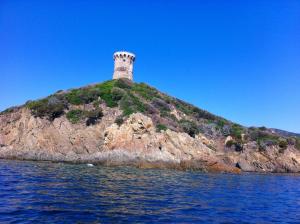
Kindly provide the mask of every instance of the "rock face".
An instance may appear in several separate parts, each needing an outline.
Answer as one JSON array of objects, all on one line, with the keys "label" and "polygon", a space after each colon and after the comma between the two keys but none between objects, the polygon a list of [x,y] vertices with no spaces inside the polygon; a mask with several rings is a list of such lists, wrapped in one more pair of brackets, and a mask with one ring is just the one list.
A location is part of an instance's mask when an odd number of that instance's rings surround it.
[{"label": "rock face", "polygon": [[125,122],[119,126],[114,122],[121,110],[104,107],[103,111],[104,115],[100,122],[92,126],[87,126],[81,123],[72,125],[64,115],[52,121],[32,116],[29,110],[25,108],[21,108],[14,112],[0,115],[0,158],[13,159],[43,160],[77,162],[86,162],[101,163],[113,165],[134,165],[140,167],[164,167],[190,169],[197,169],[207,171],[220,171],[231,172],[248,171],[281,172],[300,172],[300,153],[289,147],[282,155],[275,149],[269,148],[263,152],[254,151],[249,144],[243,152],[230,151],[214,149],[215,141],[200,134],[193,138],[185,133],[168,130],[157,132],[151,118],[139,113],[135,113],[129,116]]},{"label": "rock face", "polygon": [[0,158],[15,159],[44,160],[78,162],[89,162],[111,164],[117,165],[126,164],[149,167],[165,167],[198,169],[212,171],[217,171],[238,172],[238,169],[225,164],[222,160],[217,157],[213,151],[206,146],[199,140],[191,137],[185,133],[178,133],[169,130],[160,132],[156,132],[152,119],[139,113],[132,114],[120,127],[113,122],[119,111],[107,108],[104,110],[106,115],[99,123],[93,126],[87,127],[81,124],[72,125],[64,116],[51,122],[45,119],[34,118],[27,109],[23,108],[15,113],[0,117],[1,125],[1,132],[0,139],[1,141]]}]

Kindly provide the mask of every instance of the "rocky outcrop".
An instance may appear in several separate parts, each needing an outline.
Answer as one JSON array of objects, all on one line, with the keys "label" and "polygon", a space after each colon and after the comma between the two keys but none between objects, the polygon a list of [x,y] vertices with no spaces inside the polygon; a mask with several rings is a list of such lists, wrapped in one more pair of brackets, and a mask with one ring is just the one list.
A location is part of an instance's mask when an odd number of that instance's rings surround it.
[{"label": "rocky outcrop", "polygon": [[[114,122],[121,112],[118,108],[109,108],[104,106],[102,110],[104,115],[100,121],[94,125],[87,126],[83,123],[73,124],[64,116],[57,118],[52,121],[32,116],[28,109],[22,108],[10,113],[0,115],[0,158],[12,159],[42,160],[107,164],[111,165],[132,165],[140,167],[164,167],[180,169],[194,169],[206,171],[231,172],[247,171],[266,172],[300,172],[300,152],[289,146],[282,154],[274,147],[269,147],[263,152],[259,151],[255,145],[248,143],[240,153],[227,148],[223,143],[233,138],[221,139],[211,139],[201,134],[192,137],[185,133],[168,130],[158,132],[155,127],[151,118],[140,113],[135,113],[129,116],[120,126]],[[222,148],[218,142],[223,142]]]},{"label": "rocky outcrop", "polygon": [[88,162],[112,164],[129,164],[148,167],[168,167],[198,169],[212,171],[219,171],[238,172],[237,168],[226,165],[223,161],[216,157],[213,151],[206,146],[200,140],[191,137],[185,133],[179,133],[169,130],[160,132],[156,132],[155,128],[151,119],[139,113],[133,114],[120,126],[114,123],[114,119],[120,112],[115,109],[104,108],[104,116],[100,122],[93,126],[88,127],[83,124],[72,124],[63,116],[51,122],[45,119],[37,118],[33,117],[27,109],[23,108],[16,112],[0,117],[1,125],[0,141],[1,141],[0,157],[10,159],[48,160],[57,161],[80,162]]}]

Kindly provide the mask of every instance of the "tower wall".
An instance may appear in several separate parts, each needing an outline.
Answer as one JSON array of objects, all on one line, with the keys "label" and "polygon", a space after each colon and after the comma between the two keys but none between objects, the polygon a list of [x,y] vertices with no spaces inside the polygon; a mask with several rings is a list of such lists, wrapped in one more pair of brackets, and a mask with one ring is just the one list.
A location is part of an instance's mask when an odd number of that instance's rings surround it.
[{"label": "tower wall", "polygon": [[133,64],[135,60],[135,55],[129,52],[117,52],[115,53],[114,54],[114,68],[113,79],[127,78],[128,79],[133,80]]}]

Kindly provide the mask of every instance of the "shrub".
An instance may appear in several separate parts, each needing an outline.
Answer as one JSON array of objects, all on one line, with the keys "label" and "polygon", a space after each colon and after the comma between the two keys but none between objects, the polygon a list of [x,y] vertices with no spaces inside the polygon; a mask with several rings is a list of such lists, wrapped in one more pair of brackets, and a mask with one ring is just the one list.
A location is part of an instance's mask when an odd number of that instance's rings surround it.
[{"label": "shrub", "polygon": [[[217,119],[218,117],[214,115],[209,112],[193,106],[192,110],[194,114],[195,114],[198,119],[205,119],[213,121]],[[224,119],[223,121],[225,121]]]},{"label": "shrub", "polygon": [[12,107],[5,109],[5,110],[0,112],[0,115],[9,113],[13,112],[17,109],[19,108],[17,107]]},{"label": "shrub", "polygon": [[112,88],[111,95],[112,93],[112,99],[116,102],[117,102],[122,99],[122,98],[126,93],[127,92],[122,89],[117,87],[113,87],[115,88]]},{"label": "shrub", "polygon": [[97,121],[103,117],[103,113],[101,108],[99,108],[89,111],[85,111],[85,115],[87,118],[86,125],[88,126],[96,124]]},{"label": "shrub", "polygon": [[300,137],[296,138],[296,142],[295,145],[296,149],[300,150],[300,138],[298,138]]},{"label": "shrub", "polygon": [[263,126],[258,128],[260,129],[258,130],[265,131],[267,130],[267,128]]},{"label": "shrub", "polygon": [[106,106],[113,108],[114,107],[118,106],[118,104],[113,98],[111,93],[110,92],[108,93],[101,93],[101,97],[105,102]]},{"label": "shrub", "polygon": [[79,122],[84,116],[84,112],[81,110],[77,109],[75,110],[71,110],[68,112],[67,112],[66,116],[69,121],[74,124]]},{"label": "shrub", "polygon": [[159,132],[163,130],[165,130],[163,131],[167,130],[167,127],[165,125],[161,124],[157,124],[156,127],[156,131]]},{"label": "shrub", "polygon": [[249,129],[249,138],[252,140],[257,142],[260,147],[265,148],[266,146],[277,145],[279,141],[279,137],[278,136],[271,133],[269,133],[266,131],[261,131],[260,129],[256,128],[251,128],[253,129]]},{"label": "shrub", "polygon": [[115,120],[115,123],[119,126],[121,126],[124,122],[124,120],[122,116],[118,116]]},{"label": "shrub", "polygon": [[123,96],[120,102],[120,106],[123,111],[123,116],[127,116],[133,113],[140,112],[144,112],[145,110],[145,106],[137,97],[130,93],[127,93],[127,94]]},{"label": "shrub", "polygon": [[233,140],[230,140],[226,142],[226,147],[232,148],[230,147],[234,146],[234,150],[238,152],[242,151],[243,150],[243,146],[242,142]]},{"label": "shrub", "polygon": [[279,140],[278,145],[280,148],[280,152],[282,152],[287,148],[288,144],[287,140],[282,138],[280,139]]},{"label": "shrub", "polygon": [[132,89],[135,92],[141,96],[145,99],[148,100],[152,100],[154,98],[161,98],[160,94],[159,93],[155,88],[151,87],[144,83],[135,83]]},{"label": "shrub", "polygon": [[177,99],[176,98],[173,102],[173,103],[177,109],[186,114],[189,115],[193,113],[193,109],[191,105],[184,102],[184,101]]},{"label": "shrub", "polygon": [[115,80],[114,86],[122,89],[131,89],[133,86],[134,85],[132,81],[128,79],[124,78],[120,79]]},{"label": "shrub", "polygon": [[263,141],[259,140],[257,140],[257,143],[259,151],[265,151],[266,150],[266,146]]},{"label": "shrub", "polygon": [[96,88],[98,92],[99,90],[99,95],[105,102],[108,107],[114,107],[118,106],[118,100],[114,99],[112,92],[112,90],[114,86],[117,81],[118,80],[110,80],[112,81],[107,81],[103,83],[99,84],[97,84],[94,88],[95,90]]},{"label": "shrub", "polygon": [[87,104],[94,101],[95,99],[96,101],[100,94],[96,89],[88,88],[82,88],[80,89],[76,89],[72,90],[68,93],[65,96],[67,100],[70,104],[76,105]]},{"label": "shrub", "polygon": [[96,108],[99,108],[101,102],[98,100],[97,100],[93,102],[93,106]]},{"label": "shrub", "polygon": [[185,132],[191,136],[191,137],[195,137],[195,135],[199,133],[199,130],[197,126],[194,122],[187,120],[181,120],[180,123],[183,130]]},{"label": "shrub", "polygon": [[219,129],[223,129],[223,128],[228,122],[224,119],[221,119],[217,120],[217,126]]},{"label": "shrub", "polygon": [[176,122],[178,122],[178,120],[174,114],[172,114],[168,111],[163,110],[161,111],[160,112],[160,116],[166,118],[170,119]]},{"label": "shrub", "polygon": [[65,110],[67,107],[66,103],[55,96],[51,96],[49,97],[41,100],[33,101],[29,101],[26,105],[26,107],[30,109],[32,114],[36,117],[41,117],[41,118],[45,117],[52,121],[56,118],[60,117],[64,112],[64,108]]},{"label": "shrub", "polygon": [[239,125],[237,124],[233,124],[230,131],[230,135],[235,139],[240,140],[242,139],[243,128]]}]

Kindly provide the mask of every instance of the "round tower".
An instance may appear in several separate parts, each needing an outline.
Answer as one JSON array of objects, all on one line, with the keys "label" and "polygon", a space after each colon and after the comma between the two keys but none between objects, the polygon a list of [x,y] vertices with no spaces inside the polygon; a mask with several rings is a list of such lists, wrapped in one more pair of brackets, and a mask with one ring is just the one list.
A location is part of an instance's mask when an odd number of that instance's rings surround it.
[{"label": "round tower", "polygon": [[114,68],[113,79],[127,78],[128,79],[133,80],[133,64],[135,60],[135,56],[133,53],[122,51],[118,52],[115,52],[113,56],[114,60]]}]

